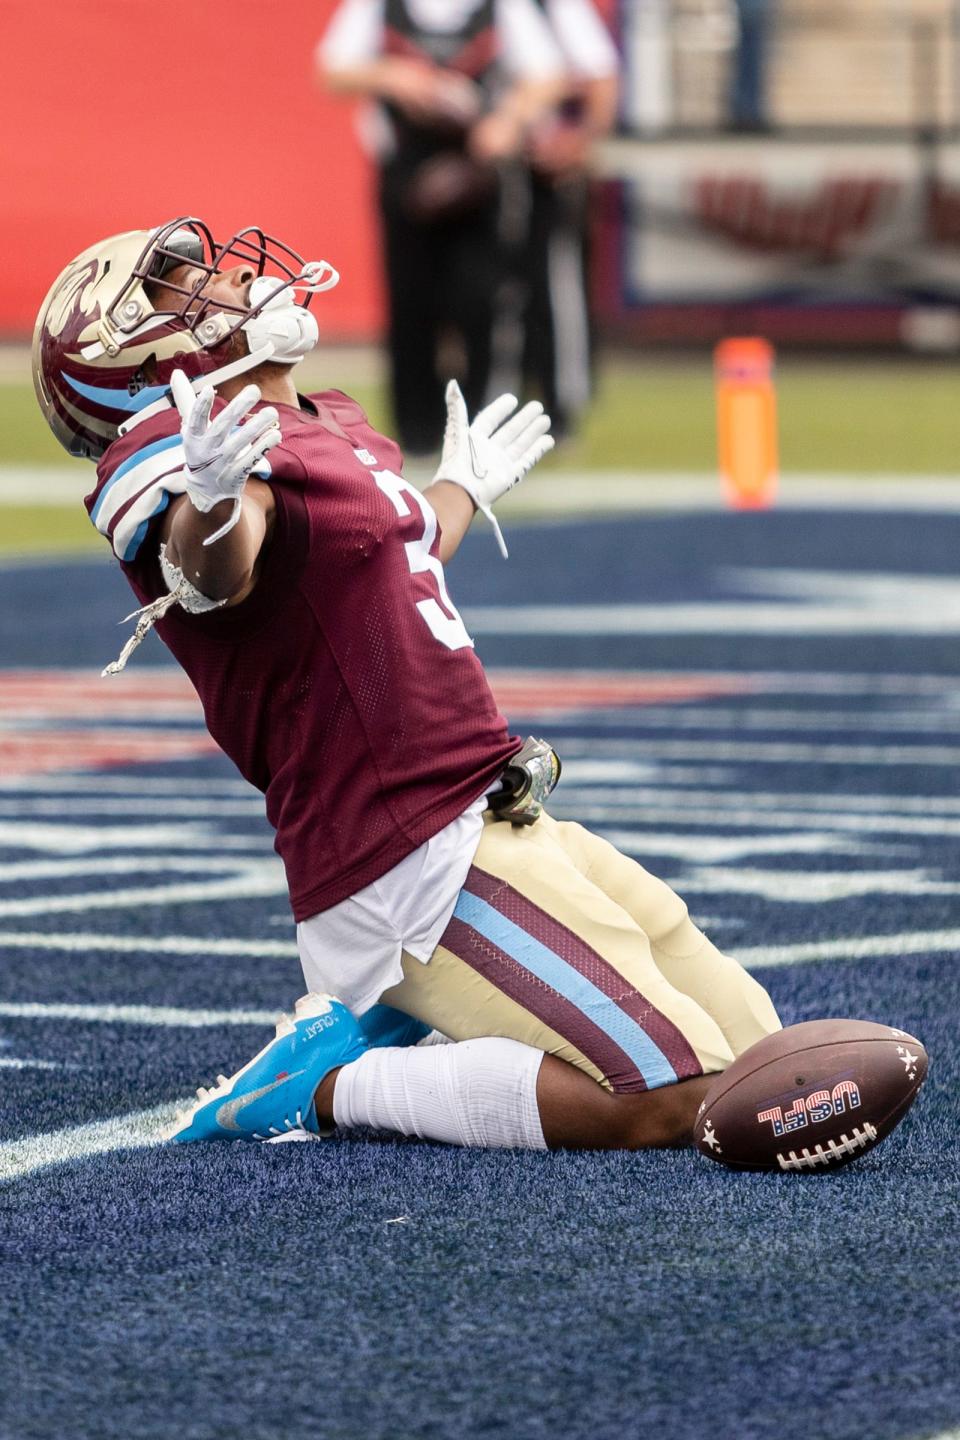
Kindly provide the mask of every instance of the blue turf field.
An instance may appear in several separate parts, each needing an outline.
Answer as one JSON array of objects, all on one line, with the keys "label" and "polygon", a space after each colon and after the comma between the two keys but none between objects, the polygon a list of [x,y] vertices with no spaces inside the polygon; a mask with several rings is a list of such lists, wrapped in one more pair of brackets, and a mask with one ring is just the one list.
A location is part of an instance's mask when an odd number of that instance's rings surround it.
[{"label": "blue turf field", "polygon": [[107,562],[0,569],[0,1019],[0,1437],[4,1440],[302,1440],[461,1440],[475,1436],[701,1440],[926,1440],[960,1426],[957,1115],[960,922],[960,516],[782,512],[626,519],[510,529],[511,564],[501,564],[488,534],[471,535],[450,572],[451,587],[516,725],[553,737],[567,764],[554,812],[583,819],[675,883],[715,939],[757,969],[788,1022],[831,1013],[889,1021],[921,1036],[932,1054],[930,1082],[899,1132],[873,1155],[835,1176],[734,1176],[688,1153],[621,1156],[483,1154],[371,1138],[307,1146],[159,1148],[147,1142],[174,1101],[246,1059],[300,987],[290,922],[258,799],[204,743],[196,715],[152,639],[118,681],[95,678],[122,643],[128,594]]}]

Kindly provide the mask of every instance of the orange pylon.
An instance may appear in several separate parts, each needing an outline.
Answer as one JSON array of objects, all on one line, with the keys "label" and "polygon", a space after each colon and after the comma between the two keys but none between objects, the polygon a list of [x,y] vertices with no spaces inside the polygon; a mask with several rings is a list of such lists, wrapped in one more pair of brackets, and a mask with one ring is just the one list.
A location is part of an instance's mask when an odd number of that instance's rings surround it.
[{"label": "orange pylon", "polygon": [[736,508],[765,508],[773,503],[778,481],[778,456],[776,398],[773,377],[774,355],[772,346],[762,338],[729,338],[717,344],[714,355],[717,406],[718,452],[721,478],[729,503]]}]

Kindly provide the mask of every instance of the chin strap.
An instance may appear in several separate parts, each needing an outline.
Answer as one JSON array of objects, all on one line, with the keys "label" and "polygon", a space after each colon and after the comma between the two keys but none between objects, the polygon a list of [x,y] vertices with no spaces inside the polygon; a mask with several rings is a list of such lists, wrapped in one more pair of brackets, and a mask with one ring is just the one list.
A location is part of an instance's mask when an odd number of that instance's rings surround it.
[{"label": "chin strap", "polygon": [[[272,359],[275,353],[275,345],[268,341],[245,356],[208,374],[203,374],[189,382],[195,394],[208,387],[213,388]],[[169,388],[163,397],[118,426],[118,435],[125,435],[142,422],[175,406]]]},{"label": "chin strap", "polygon": [[[239,327],[248,338],[249,353],[213,372],[199,376],[190,382],[195,394],[209,386],[214,388],[268,361],[291,366],[300,362],[319,342],[319,328],[311,312],[294,301],[295,290],[301,289],[310,294],[327,292],[339,283],[340,274],[328,261],[306,263],[297,280],[291,284],[277,277],[260,276],[251,283],[249,295],[250,306],[257,311]],[[169,390],[165,396],[123,422],[118,428],[118,435],[125,435],[142,422],[175,406]],[[226,317],[219,313],[203,323],[211,327],[211,336],[222,330]],[[103,347],[98,343],[81,352],[86,359],[103,353]],[[133,333],[139,334],[153,328],[158,321],[153,316]]]}]

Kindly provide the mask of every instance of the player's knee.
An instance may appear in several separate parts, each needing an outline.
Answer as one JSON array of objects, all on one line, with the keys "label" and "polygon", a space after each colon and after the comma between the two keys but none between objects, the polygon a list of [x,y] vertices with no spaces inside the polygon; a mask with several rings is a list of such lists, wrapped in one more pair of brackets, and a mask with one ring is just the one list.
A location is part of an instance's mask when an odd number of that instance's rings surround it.
[{"label": "player's knee", "polygon": [[648,932],[655,958],[658,953],[666,959],[681,960],[695,960],[700,953],[714,950],[712,943],[690,918],[687,905],[679,895],[671,891],[669,900],[662,900],[658,913]]}]

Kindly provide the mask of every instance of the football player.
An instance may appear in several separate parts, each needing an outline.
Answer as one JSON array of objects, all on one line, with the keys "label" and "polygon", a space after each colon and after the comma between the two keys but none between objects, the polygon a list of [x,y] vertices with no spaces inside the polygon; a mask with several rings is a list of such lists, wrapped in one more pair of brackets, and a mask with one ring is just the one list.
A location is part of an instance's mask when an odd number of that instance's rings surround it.
[{"label": "football player", "polygon": [[423,494],[404,480],[402,454],[341,391],[299,395],[293,369],[318,339],[310,299],[336,282],[336,272],[253,228],[217,243],[203,221],[189,217],[94,244],[57,278],[38,316],[34,345],[35,388],[46,419],[69,452],[98,462],[86,505],[144,608],[113,674],[152,623],[194,684],[211,734],[264,798],[285,870],[309,996],[250,1065],[201,1094],[176,1138],[302,1136],[361,1124],[470,1145],[633,1147],[686,1143],[710,1075],[780,1023],[764,989],[693,926],[681,899],[645,870],[576,824],[555,822],[541,807],[560,770],[550,746],[509,734],[443,575],[478,508],[497,528],[491,508],[552,446],[543,407],[502,396],[471,420],[456,384],[449,385],[441,465]]}]

